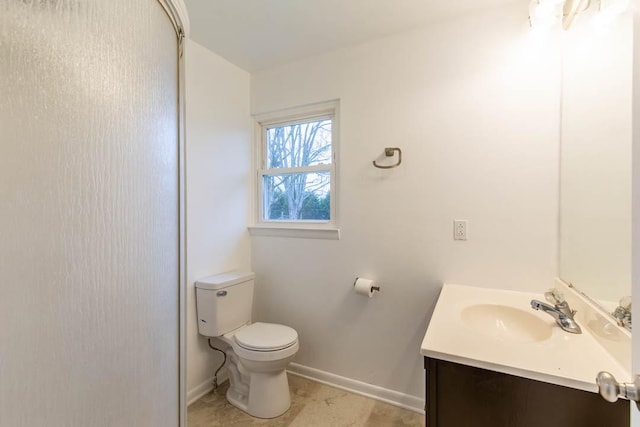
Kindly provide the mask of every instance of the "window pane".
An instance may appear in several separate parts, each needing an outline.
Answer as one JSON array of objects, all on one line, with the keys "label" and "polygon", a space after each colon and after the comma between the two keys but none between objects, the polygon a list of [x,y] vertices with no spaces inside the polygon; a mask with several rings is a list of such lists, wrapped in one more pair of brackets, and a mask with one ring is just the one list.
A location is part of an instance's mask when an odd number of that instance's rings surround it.
[{"label": "window pane", "polygon": [[300,167],[331,163],[331,154],[332,120],[327,118],[318,120],[301,123],[268,127],[266,131],[267,159],[267,168],[287,168]]},{"label": "window pane", "polygon": [[330,172],[321,172],[274,175],[267,175],[263,177],[263,220],[317,220],[326,221],[330,220]]}]

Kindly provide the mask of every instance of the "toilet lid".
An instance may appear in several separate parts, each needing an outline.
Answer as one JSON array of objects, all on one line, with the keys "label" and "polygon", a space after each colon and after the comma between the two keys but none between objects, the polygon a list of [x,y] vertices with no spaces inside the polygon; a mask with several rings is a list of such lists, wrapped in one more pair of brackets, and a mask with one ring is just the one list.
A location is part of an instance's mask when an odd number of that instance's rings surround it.
[{"label": "toilet lid", "polygon": [[245,349],[259,351],[273,351],[283,349],[292,345],[296,342],[298,337],[297,333],[294,329],[284,325],[256,322],[238,331],[234,336],[236,343]]}]

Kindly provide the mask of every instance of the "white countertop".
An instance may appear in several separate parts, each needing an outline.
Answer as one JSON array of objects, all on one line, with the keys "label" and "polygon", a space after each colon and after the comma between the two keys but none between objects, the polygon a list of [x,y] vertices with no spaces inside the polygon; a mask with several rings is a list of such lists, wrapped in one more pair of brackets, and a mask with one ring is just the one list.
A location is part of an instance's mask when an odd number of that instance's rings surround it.
[{"label": "white countertop", "polygon": [[[530,302],[533,298],[544,302],[544,296],[540,294],[481,288],[450,284],[445,284],[442,290],[421,346],[420,355],[438,359],[587,391],[597,392],[595,378],[599,371],[607,371],[614,375],[618,381],[630,381],[630,372],[619,364],[598,342],[576,315],[576,319],[582,328],[583,334],[574,334],[563,331],[548,314],[531,309]],[[492,334],[479,332],[464,321],[461,314],[465,308],[480,304],[502,305],[517,308],[531,313],[550,325],[551,333],[549,337],[540,341],[523,340],[519,342]]]}]

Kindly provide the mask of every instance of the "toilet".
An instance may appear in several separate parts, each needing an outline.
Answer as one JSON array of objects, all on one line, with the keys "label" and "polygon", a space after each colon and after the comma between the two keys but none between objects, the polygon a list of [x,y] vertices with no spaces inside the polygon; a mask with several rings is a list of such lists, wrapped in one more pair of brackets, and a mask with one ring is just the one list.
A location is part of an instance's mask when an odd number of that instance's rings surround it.
[{"label": "toilet", "polygon": [[196,281],[196,301],[199,333],[204,336],[217,339],[227,356],[226,367],[229,373],[230,385],[226,395],[227,399],[232,405],[257,418],[273,418],[281,415],[287,411],[291,403],[286,368],[299,349],[297,331],[285,325],[259,322],[251,323],[253,304],[254,274],[249,272],[231,272],[207,277]]}]

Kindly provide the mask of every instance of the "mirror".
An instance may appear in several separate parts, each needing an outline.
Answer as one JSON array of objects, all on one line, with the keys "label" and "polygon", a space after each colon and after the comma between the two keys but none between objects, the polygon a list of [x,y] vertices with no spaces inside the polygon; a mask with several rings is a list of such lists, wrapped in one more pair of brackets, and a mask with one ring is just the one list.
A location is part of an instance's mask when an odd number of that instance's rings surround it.
[{"label": "mirror", "polygon": [[[610,313],[614,310],[622,297],[631,295],[631,176],[632,120],[632,16],[622,16],[606,27],[595,28],[593,20],[583,19],[582,13],[573,23],[571,29],[563,34],[563,54],[560,189],[560,278],[571,284],[597,302]],[[581,0],[567,1],[572,11],[580,6]]]}]

